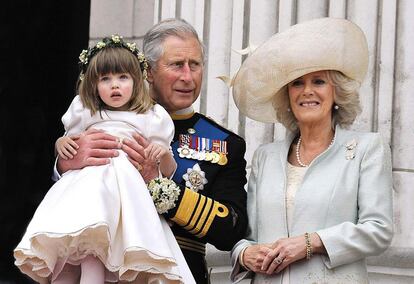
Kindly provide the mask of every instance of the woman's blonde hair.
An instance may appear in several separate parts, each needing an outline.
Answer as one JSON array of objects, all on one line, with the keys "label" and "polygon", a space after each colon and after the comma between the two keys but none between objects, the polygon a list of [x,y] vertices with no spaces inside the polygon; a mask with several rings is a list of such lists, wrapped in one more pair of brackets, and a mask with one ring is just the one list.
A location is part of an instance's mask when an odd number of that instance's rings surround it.
[{"label": "woman's blonde hair", "polygon": [[[339,71],[331,70],[327,70],[326,74],[330,82],[334,87],[334,104],[338,106],[338,109],[332,109],[332,126],[339,125],[344,128],[348,128],[355,120],[357,116],[361,111],[359,96],[360,83],[348,77]],[[276,113],[278,121],[284,125],[288,129],[292,131],[297,131],[298,129],[297,121],[293,113],[290,109],[289,97],[287,85],[285,85],[274,97],[273,103]]]},{"label": "woman's blonde hair", "polygon": [[111,73],[129,73],[133,80],[133,89],[131,98],[128,104],[128,111],[133,111],[137,113],[145,113],[152,107],[154,103],[149,94],[146,86],[145,85],[138,58],[126,48],[120,47],[105,47],[92,57],[84,74],[81,81],[80,79],[78,82],[77,94],[78,93],[84,106],[90,110],[92,115],[106,107],[99,95],[97,87],[100,76]]}]

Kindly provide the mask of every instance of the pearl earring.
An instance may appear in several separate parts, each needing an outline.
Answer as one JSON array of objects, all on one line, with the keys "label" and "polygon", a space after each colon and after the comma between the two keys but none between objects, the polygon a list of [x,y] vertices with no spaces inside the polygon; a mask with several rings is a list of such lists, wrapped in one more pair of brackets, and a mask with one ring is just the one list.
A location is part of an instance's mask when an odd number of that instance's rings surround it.
[{"label": "pearl earring", "polygon": [[288,107],[287,110],[289,112],[292,110]]},{"label": "pearl earring", "polygon": [[339,108],[338,104],[337,106],[336,104],[334,107],[335,110],[338,110]]}]

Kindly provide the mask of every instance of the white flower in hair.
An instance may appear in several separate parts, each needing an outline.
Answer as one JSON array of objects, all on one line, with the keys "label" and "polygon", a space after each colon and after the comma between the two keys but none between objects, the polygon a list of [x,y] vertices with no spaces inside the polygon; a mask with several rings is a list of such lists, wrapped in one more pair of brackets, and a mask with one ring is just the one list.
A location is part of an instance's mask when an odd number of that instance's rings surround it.
[{"label": "white flower in hair", "polygon": [[98,49],[101,49],[107,45],[103,42],[101,41],[97,43],[96,46]]},{"label": "white flower in hair", "polygon": [[80,53],[79,59],[83,64],[87,64],[88,60],[87,56],[88,50],[82,50],[81,55]]},{"label": "white flower in hair", "polygon": [[112,41],[115,43],[119,43],[120,42],[122,37],[118,35],[112,35]]},{"label": "white flower in hair", "polygon": [[[136,43],[126,43],[126,44],[128,47],[132,52],[135,51],[136,47]],[[138,60],[139,58],[139,53],[138,55]]]}]

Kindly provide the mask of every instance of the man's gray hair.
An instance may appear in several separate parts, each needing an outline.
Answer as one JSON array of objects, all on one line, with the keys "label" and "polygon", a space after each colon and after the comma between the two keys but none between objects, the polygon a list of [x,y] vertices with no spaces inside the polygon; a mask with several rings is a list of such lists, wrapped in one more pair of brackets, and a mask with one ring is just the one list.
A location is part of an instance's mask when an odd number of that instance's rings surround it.
[{"label": "man's gray hair", "polygon": [[189,23],[182,19],[178,19],[170,18],[171,19],[166,19],[153,26],[145,35],[143,41],[143,51],[147,60],[148,64],[154,69],[156,69],[156,64],[157,62],[163,54],[163,43],[167,37],[171,36],[175,36],[181,38],[185,38],[188,36],[195,38],[199,42],[201,50],[203,63],[205,62],[205,56],[204,47],[198,36],[196,30]]}]

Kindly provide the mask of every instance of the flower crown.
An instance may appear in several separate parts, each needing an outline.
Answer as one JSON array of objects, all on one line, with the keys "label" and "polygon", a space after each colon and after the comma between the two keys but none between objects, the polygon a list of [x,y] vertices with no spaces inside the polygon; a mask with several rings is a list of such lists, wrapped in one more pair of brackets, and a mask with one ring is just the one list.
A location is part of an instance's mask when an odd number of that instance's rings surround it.
[{"label": "flower crown", "polygon": [[143,53],[136,47],[136,43],[132,43],[124,42],[122,36],[117,35],[113,35],[110,37],[105,37],[94,46],[82,51],[79,57],[79,65],[81,70],[79,78],[83,80],[86,71],[89,63],[92,57],[96,55],[99,51],[106,47],[118,47],[125,48],[132,52],[138,59],[143,76],[143,80],[147,79],[147,74],[148,64],[146,59]]}]

